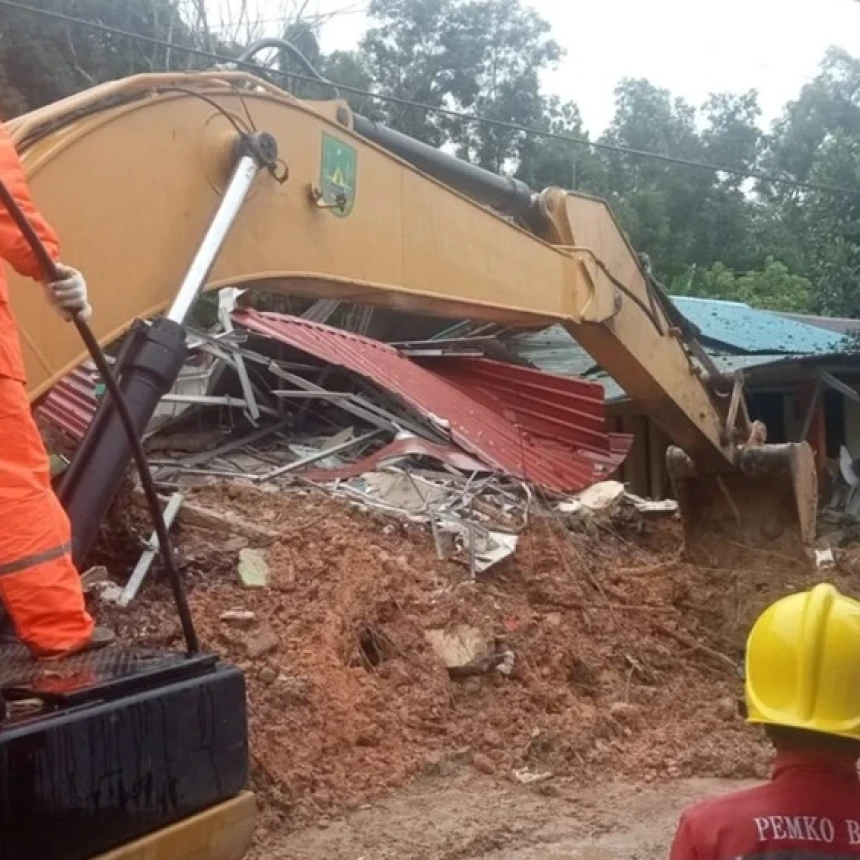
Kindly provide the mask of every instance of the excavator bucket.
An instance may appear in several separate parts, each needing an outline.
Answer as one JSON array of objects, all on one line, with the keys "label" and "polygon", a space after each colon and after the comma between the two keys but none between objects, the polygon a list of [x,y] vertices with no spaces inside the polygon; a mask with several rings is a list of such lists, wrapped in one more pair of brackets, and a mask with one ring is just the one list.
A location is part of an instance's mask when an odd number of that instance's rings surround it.
[{"label": "excavator bucket", "polygon": [[745,551],[756,551],[808,564],[811,558],[817,518],[817,478],[812,448],[805,442],[751,446],[739,449],[735,469],[716,473],[699,473],[694,462],[679,448],[671,446],[667,452],[667,468],[680,509],[684,529],[686,550],[696,561],[725,567],[726,559]]}]

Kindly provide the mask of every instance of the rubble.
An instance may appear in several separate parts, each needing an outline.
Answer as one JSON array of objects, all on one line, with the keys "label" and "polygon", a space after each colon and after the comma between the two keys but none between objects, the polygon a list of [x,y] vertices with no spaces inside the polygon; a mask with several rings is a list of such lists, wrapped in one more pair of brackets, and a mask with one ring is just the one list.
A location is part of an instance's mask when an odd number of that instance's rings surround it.
[{"label": "rubble", "polygon": [[447,669],[461,669],[474,664],[486,657],[489,651],[489,645],[481,631],[467,625],[459,625],[452,630],[436,629],[425,631],[425,637],[435,653]]},{"label": "rubble", "polygon": [[[392,465],[424,461],[440,472],[504,477],[533,484],[549,492],[579,490],[610,474],[622,462],[631,441],[628,436],[597,431],[604,411],[600,386],[472,356],[422,363],[389,346],[297,318],[245,310],[219,314],[227,339],[214,332],[195,332],[197,352],[211,357],[224,370],[202,396],[170,395],[194,407],[230,407],[249,421],[250,431],[208,449],[189,444],[187,432],[175,431],[176,447],[151,435],[153,453],[165,456],[151,461],[161,482],[215,478],[257,483],[299,479],[330,483],[385,469]],[[249,393],[249,367],[254,374],[253,398]],[[244,396],[238,399],[231,393],[238,386]],[[318,432],[324,427],[335,429],[334,435]],[[568,400],[577,407],[561,409]],[[293,351],[284,357],[284,344]]]},{"label": "rubble", "polygon": [[[165,504],[172,498],[176,547],[203,646],[241,667],[247,680],[253,759],[252,782],[263,804],[263,826],[282,827],[359,803],[444,761],[446,768],[469,767],[529,786],[557,777],[586,782],[607,774],[654,781],[685,775],[755,776],[764,773],[767,749],[732,710],[748,623],[771,598],[804,584],[804,574],[762,554],[740,572],[696,568],[684,561],[676,503],[638,498],[611,477],[628,448],[624,438],[599,430],[603,406],[590,386],[469,354],[461,356],[412,345],[407,354],[321,325],[221,307],[221,330],[196,333],[196,350],[220,367],[201,394],[180,393],[188,409],[148,434],[152,468]],[[139,565],[121,607],[99,599],[94,608],[126,638],[151,647],[178,646],[180,631],[149,533],[138,490],[114,510],[131,539],[116,547],[107,539],[99,550],[112,574]],[[574,412],[556,409],[574,391],[589,421],[590,448],[577,441]],[[827,571],[837,580],[848,571],[841,564]],[[207,438],[195,443],[193,427]]]},{"label": "rubble", "polygon": [[260,550],[245,548],[239,551],[239,560],[237,570],[239,578],[244,588],[265,588],[268,582],[269,572],[269,567],[265,557]]},{"label": "rubble", "polygon": [[[466,566],[448,554],[440,561],[429,524],[353,503],[323,487],[300,485],[267,495],[259,487],[219,483],[189,490],[190,503],[232,517],[273,523],[284,537],[267,548],[268,585],[246,590],[234,575],[238,552],[227,559],[214,534],[179,525],[178,548],[190,586],[190,603],[203,645],[242,667],[247,678],[254,784],[262,805],[262,828],[284,828],[359,803],[426,770],[430,758],[528,780],[548,774],[578,783],[606,776],[657,781],[678,775],[763,776],[769,756],[766,744],[737,714],[743,646],[750,621],[773,597],[804,585],[807,575],[762,555],[737,574],[696,568],[680,557],[681,525],[670,517],[643,516],[642,530],[621,531],[607,511],[596,534],[571,530],[548,502],[533,498],[514,554],[490,574],[472,579]],[[168,588],[150,579],[128,613],[101,608],[120,633],[148,645],[180,640]],[[452,638],[468,646],[455,656],[447,649]]]},{"label": "rubble", "polygon": [[109,581],[110,577],[107,568],[103,565],[98,565],[90,568],[80,575],[84,593],[90,593],[94,588],[102,583]]},{"label": "rubble", "polygon": [[219,619],[223,622],[230,624],[234,624],[238,626],[245,627],[252,625],[256,620],[257,616],[253,611],[237,609],[229,609],[219,615]]},{"label": "rubble", "polygon": [[[160,544],[157,533],[153,531],[146,546],[125,587],[118,601],[120,606],[127,606],[136,596],[156,557],[160,550]],[[185,498],[179,493],[175,493],[166,504],[163,513],[164,526],[169,530],[173,523]]]},{"label": "rubble", "polygon": [[274,683],[277,680],[278,674],[276,670],[270,666],[264,666],[259,672],[258,677],[261,682],[267,685]]},{"label": "rubble", "polygon": [[277,635],[269,625],[264,624],[256,631],[242,640],[245,651],[249,658],[255,659],[265,655],[277,649],[279,645],[279,640]]},{"label": "rubble", "polygon": [[832,567],[837,563],[834,554],[832,547],[827,549],[814,551],[816,567],[819,569],[824,569]]},{"label": "rubble", "polygon": [[519,784],[529,785],[545,781],[552,778],[552,772],[545,772],[535,773],[526,768],[522,768],[514,771],[514,777]]},{"label": "rubble", "polygon": [[[237,535],[264,545],[280,538],[279,533],[249,521],[230,512],[217,512],[184,499],[182,506],[177,512],[177,517],[180,523],[226,535]],[[131,500],[143,513],[147,511],[145,498],[141,490],[134,490]]]},{"label": "rubble", "polygon": [[123,588],[116,583],[110,580],[102,580],[91,583],[88,592],[96,595],[99,601],[103,603],[114,604],[120,605],[123,592]]},{"label": "rubble", "polygon": [[619,481],[604,481],[583,490],[570,500],[559,504],[558,509],[563,513],[579,513],[583,511],[594,513],[608,510],[618,503],[625,493],[625,486]]},{"label": "rubble", "polygon": [[678,502],[673,499],[658,500],[644,499],[628,491],[620,481],[609,480],[595,484],[576,494],[571,498],[558,503],[557,510],[563,514],[586,518],[594,515],[617,510],[623,506],[628,506],[639,514],[648,515],[663,515],[678,513]]},{"label": "rubble", "polygon": [[[273,495],[313,486],[356,506],[429,528],[438,560],[455,560],[474,578],[500,568],[514,556],[535,495],[584,490],[619,466],[629,446],[629,437],[600,430],[603,406],[600,386],[506,364],[468,352],[462,357],[413,344],[407,352],[306,320],[236,308],[237,290],[225,290],[219,296],[218,325],[210,331],[191,331],[192,360],[146,434],[152,472],[162,492],[168,520],[219,534],[226,552],[239,552],[238,574],[248,587],[266,587],[265,566],[257,553],[284,538],[283,532],[255,512],[246,517],[206,507],[188,496],[194,487],[225,484],[261,486]],[[101,382],[87,364],[47,399],[41,417],[79,439],[85,410],[97,408]],[[150,536],[119,604],[132,606],[157,555],[157,540]],[[78,405],[73,414],[65,407],[72,392]],[[143,495],[135,490],[131,499],[143,508]]]}]

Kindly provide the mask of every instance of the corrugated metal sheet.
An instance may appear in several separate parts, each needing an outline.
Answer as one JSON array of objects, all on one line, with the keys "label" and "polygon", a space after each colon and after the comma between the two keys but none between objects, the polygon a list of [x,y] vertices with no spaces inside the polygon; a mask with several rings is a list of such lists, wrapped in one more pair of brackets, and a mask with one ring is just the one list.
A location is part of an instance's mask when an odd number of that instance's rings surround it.
[{"label": "corrugated metal sheet", "polygon": [[[766,367],[799,358],[811,358],[815,360],[820,360],[826,356],[808,356],[793,354],[724,355],[720,355],[709,351],[710,356],[719,370],[729,376],[737,370],[760,370]],[[614,403],[628,398],[626,391],[613,379],[603,372],[599,371],[589,375],[589,380],[601,384],[604,388],[606,403]],[[699,363],[694,360],[695,365]]]},{"label": "corrugated metal sheet", "polygon": [[97,408],[96,383],[99,377],[92,362],[85,362],[56,384],[41,401],[35,411],[36,416],[46,421],[74,442],[80,442]]},{"label": "corrugated metal sheet", "polygon": [[[70,440],[76,443],[81,441],[98,405],[95,388],[101,379],[92,361],[86,361],[56,384],[34,409],[36,416],[46,421]],[[191,362],[185,365],[177,382],[171,390],[173,394],[204,394],[223,368],[214,358],[205,354],[194,354],[191,361],[199,361],[200,365]],[[186,404],[167,402],[160,403],[148,427],[147,435],[152,433],[160,424],[177,416],[190,407]]]},{"label": "corrugated metal sheet", "polygon": [[465,394],[490,408],[502,407],[502,413],[530,435],[550,440],[554,443],[605,455],[608,443],[603,408],[603,394],[594,383],[550,374],[537,370],[505,364],[483,358],[443,358],[425,364],[428,368],[443,376]]},{"label": "corrugated metal sheet", "polygon": [[[815,324],[806,324],[802,319],[753,309],[741,303],[680,297],[674,299],[680,310],[700,328],[706,350],[721,371],[731,373],[736,370],[756,368],[786,359],[814,355],[823,356],[841,350],[844,344],[844,335]],[[523,358],[546,372],[569,376],[585,377],[603,385],[606,402],[613,403],[627,398],[627,393],[617,382],[599,369],[592,358],[560,324],[541,331],[519,334],[506,340],[507,344]]]},{"label": "corrugated metal sheet", "polygon": [[[597,433],[603,418],[603,398],[600,386],[531,371],[527,385],[512,372],[523,370],[482,359],[476,360],[480,369],[458,372],[456,382],[413,362],[388,345],[336,329],[283,315],[246,310],[233,313],[236,322],[257,333],[272,337],[334,365],[345,367],[391,392],[420,413],[448,421],[452,440],[493,468],[559,492],[574,492],[604,478],[619,466],[631,442],[630,438]],[[485,388],[487,378],[495,379],[495,394]],[[552,397],[565,403],[564,409],[553,410]],[[528,410],[511,403],[518,393]],[[505,374],[511,374],[504,386],[500,381]]]},{"label": "corrugated metal sheet", "polygon": [[843,318],[809,315],[785,312],[776,312],[778,316],[786,318],[809,325],[825,329],[843,335],[848,335],[857,333],[860,329],[860,320],[849,318]]},{"label": "corrugated metal sheet", "polygon": [[728,346],[733,350],[747,353],[822,354],[839,350],[844,341],[842,334],[770,312],[752,308],[743,303],[687,297],[673,297],[674,302],[682,313],[701,330],[703,338]]},{"label": "corrugated metal sheet", "polygon": [[520,356],[545,372],[571,377],[585,375],[596,367],[593,357],[585,351],[562,325],[554,325],[541,331],[521,333],[505,339],[505,343]]}]

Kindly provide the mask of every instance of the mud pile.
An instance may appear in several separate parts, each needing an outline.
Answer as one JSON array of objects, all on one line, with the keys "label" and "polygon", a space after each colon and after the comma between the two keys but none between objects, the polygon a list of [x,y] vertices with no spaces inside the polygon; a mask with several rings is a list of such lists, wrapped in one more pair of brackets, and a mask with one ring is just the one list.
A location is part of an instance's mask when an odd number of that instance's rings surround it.
[{"label": "mud pile", "polygon": [[[432,540],[424,530],[365,513],[318,493],[270,495],[252,489],[211,487],[195,493],[194,502],[234,512],[278,531],[282,538],[265,549],[269,572],[266,588],[243,588],[236,573],[237,556],[248,540],[184,527],[176,534],[202,642],[245,669],[248,680],[254,782],[265,806],[263,825],[278,826],[355,805],[422,772],[442,772],[459,764],[524,782],[560,776],[589,781],[620,775],[647,782],[693,775],[746,777],[764,774],[768,752],[758,734],[737,717],[740,659],[748,623],[768,601],[806,582],[806,575],[786,558],[746,552],[736,567],[694,567],[680,559],[680,525],[673,520],[607,519],[572,529],[551,511],[535,512],[514,558],[471,581],[464,566],[438,561]],[[461,625],[515,656],[508,676],[495,669],[451,678],[425,633]],[[151,584],[125,613],[103,610],[124,635],[154,646],[179,642],[178,628],[165,585]]]}]

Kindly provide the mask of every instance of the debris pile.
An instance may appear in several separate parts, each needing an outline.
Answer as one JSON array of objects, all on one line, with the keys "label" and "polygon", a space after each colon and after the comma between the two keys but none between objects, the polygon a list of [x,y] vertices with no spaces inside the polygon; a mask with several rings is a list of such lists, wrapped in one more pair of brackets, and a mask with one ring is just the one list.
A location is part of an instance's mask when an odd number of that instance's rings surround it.
[{"label": "debris pile", "polygon": [[[275,493],[294,485],[320,487],[355,504],[429,526],[438,560],[457,558],[476,576],[513,554],[536,494],[562,498],[602,480],[618,468],[630,446],[630,437],[606,431],[601,387],[486,358],[469,351],[413,346],[407,351],[301,318],[237,308],[235,290],[219,295],[219,323],[211,330],[191,333],[192,361],[146,432],[147,445],[154,478],[164,491],[167,519],[189,516],[182,512],[188,487],[233,482]],[[94,370],[86,364],[53,390],[39,408],[40,419],[75,442],[79,439],[103,392]],[[119,603],[128,606],[140,589],[157,552],[157,540],[151,536]]]},{"label": "debris pile", "polygon": [[[595,386],[500,362],[461,347],[397,349],[302,319],[221,305],[218,329],[195,334],[195,349],[215,361],[204,392],[175,392],[172,401],[190,407],[151,428],[147,443],[203,644],[243,668],[248,681],[254,783],[265,804],[265,819],[273,828],[353,805],[416,775],[467,766],[524,784],[626,775],[649,782],[694,774],[749,776],[763,773],[767,750],[737,716],[738,672],[747,626],[766,602],[805,582],[806,570],[781,557],[752,551],[743,569],[696,568],[683,560],[675,503],[641,500],[610,479],[630,447],[630,437],[606,432],[601,393]],[[151,647],[176,647],[182,640],[140,493],[129,486],[106,524],[95,560],[106,567],[87,576],[96,610],[126,638]],[[57,401],[41,416],[58,427]]]},{"label": "debris pile", "polygon": [[[248,679],[255,785],[265,805],[264,828],[291,825],[355,805],[420,773],[443,774],[467,766],[514,781],[544,785],[554,779],[593,780],[620,775],[651,782],[691,775],[762,776],[768,751],[737,715],[738,669],[748,623],[768,601],[803,582],[806,574],[778,560],[752,556],[747,570],[698,569],[681,560],[679,524],[673,516],[637,514],[635,501],[621,497],[609,509],[571,520],[554,505],[535,499],[513,555],[477,577],[455,559],[440,560],[429,525],[349,502],[313,487],[290,486],[275,494],[232,483],[188,489],[188,504],[212,520],[178,517],[180,559],[191,590],[191,605],[204,644],[242,667]],[[153,581],[126,613],[104,603],[100,611],[125,634],[149,646],[177,645],[181,638],[166,586]],[[217,526],[229,522],[277,532],[277,540],[262,542]]]},{"label": "debris pile", "polygon": [[824,502],[819,515],[817,547],[815,551],[815,562],[819,570],[828,572],[835,568],[841,568],[847,571],[860,572],[860,491],[860,465],[843,444],[838,459],[828,461],[829,474],[825,485]]}]

